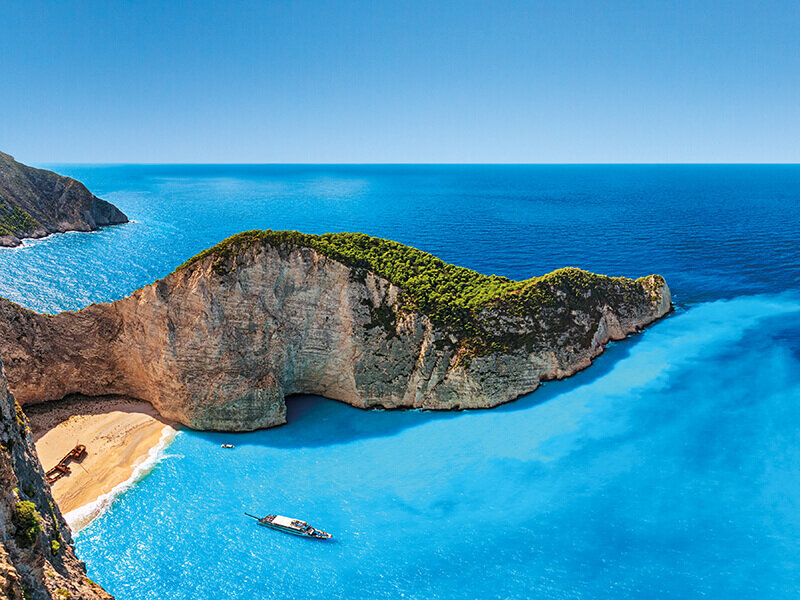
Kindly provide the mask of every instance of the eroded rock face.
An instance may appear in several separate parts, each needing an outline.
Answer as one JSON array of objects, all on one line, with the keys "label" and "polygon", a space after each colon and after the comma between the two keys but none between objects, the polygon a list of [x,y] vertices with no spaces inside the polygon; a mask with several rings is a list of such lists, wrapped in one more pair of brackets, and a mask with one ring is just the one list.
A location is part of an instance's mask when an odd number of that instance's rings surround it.
[{"label": "eroded rock face", "polygon": [[298,393],[317,394],[359,407],[448,409],[487,408],[502,404],[536,389],[542,380],[565,377],[588,366],[609,340],[620,339],[665,315],[671,308],[670,291],[658,275],[638,280],[602,278],[601,283],[553,290],[559,302],[533,314],[487,308],[478,317],[486,327],[513,341],[507,349],[479,352],[467,350],[457,334],[435,323],[425,314],[402,305],[400,288],[369,271],[351,268],[308,247],[266,246],[243,249],[220,268],[220,260],[204,259],[114,303],[93,305],[83,310],[50,316],[37,314],[0,299],[0,348],[11,388],[21,403],[45,402],[73,393],[89,395],[122,394],[150,401],[162,415],[198,429],[246,431],[285,423],[285,396]]},{"label": "eroded rock face", "polygon": [[52,233],[71,231],[93,231],[102,226],[129,222],[127,217],[113,205],[96,197],[81,183],[71,178],[62,176],[50,171],[32,168],[16,161],[10,156],[0,152],[0,246],[18,246],[23,238],[40,238]]},{"label": "eroded rock face", "polygon": [[26,597],[35,600],[66,598],[77,600],[111,599],[111,596],[87,578],[84,565],[75,556],[70,531],[52,497],[28,430],[27,420],[7,388],[1,362],[0,364],[0,597],[21,600]]}]

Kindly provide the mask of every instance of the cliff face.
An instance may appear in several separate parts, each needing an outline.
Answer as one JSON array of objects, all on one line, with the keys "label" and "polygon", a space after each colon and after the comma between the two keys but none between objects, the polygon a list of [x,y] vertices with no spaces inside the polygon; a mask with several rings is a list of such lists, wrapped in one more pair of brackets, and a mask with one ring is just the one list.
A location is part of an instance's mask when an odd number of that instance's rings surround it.
[{"label": "cliff face", "polygon": [[0,152],[0,246],[17,246],[22,238],[40,238],[52,233],[71,231],[92,231],[101,226],[128,222],[127,217],[113,205],[96,197],[80,182],[49,171],[33,168],[17,162],[10,156]]},{"label": "cliff face", "polygon": [[0,597],[18,600],[29,598],[34,600],[68,598],[75,600],[112,599],[104,590],[86,578],[85,567],[75,556],[69,529],[53,500],[28,430],[27,420],[7,388],[3,371],[0,363],[0,482]]},{"label": "cliff face", "polygon": [[[408,278],[404,289],[376,271],[335,252],[312,247],[325,237],[304,236],[300,242],[264,236],[232,242],[196,259],[169,276],[116,302],[51,316],[37,314],[0,300],[0,352],[5,362],[10,387],[22,403],[45,402],[74,392],[87,395],[122,394],[150,401],[162,415],[198,429],[245,431],[285,423],[285,396],[300,393],[317,394],[359,407],[453,409],[493,407],[536,389],[542,380],[565,377],[588,366],[609,340],[620,339],[666,314],[671,308],[669,288],[659,275],[639,279],[609,278],[570,268],[525,283],[486,277],[414,251],[411,262],[446,266],[450,277],[472,277],[503,290],[462,310],[450,294],[442,296],[450,313],[430,305]],[[398,244],[363,236],[365,249],[381,243],[395,250],[413,251]],[[437,273],[427,266],[419,272],[427,277]]]}]

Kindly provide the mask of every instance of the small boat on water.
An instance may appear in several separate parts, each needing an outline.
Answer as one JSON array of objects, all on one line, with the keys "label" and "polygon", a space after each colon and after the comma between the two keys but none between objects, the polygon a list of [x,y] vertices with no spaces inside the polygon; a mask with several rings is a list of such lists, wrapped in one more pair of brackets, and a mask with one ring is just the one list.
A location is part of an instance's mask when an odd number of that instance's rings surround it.
[{"label": "small boat on water", "polygon": [[300,520],[278,515],[268,515],[262,518],[257,517],[248,513],[244,513],[248,516],[257,520],[260,525],[294,535],[319,539],[329,539],[334,536],[322,530],[316,529],[305,522]]},{"label": "small boat on water", "polygon": [[230,444],[222,444],[221,447],[224,448],[229,449],[233,449],[234,447],[234,445]]}]

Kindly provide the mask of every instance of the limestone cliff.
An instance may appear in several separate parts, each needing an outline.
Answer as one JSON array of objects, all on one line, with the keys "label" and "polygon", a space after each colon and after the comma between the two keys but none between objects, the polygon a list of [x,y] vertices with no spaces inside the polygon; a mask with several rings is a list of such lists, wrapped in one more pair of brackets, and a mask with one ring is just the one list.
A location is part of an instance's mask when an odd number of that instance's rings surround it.
[{"label": "limestone cliff", "polygon": [[109,595],[87,578],[84,565],[75,556],[69,529],[53,500],[29,433],[27,420],[7,388],[1,362],[0,364],[0,598],[19,600],[29,598],[33,600],[70,598],[74,600],[88,600],[111,599]]},{"label": "limestone cliff", "polygon": [[0,246],[18,246],[23,238],[40,238],[52,233],[71,231],[92,231],[101,226],[128,222],[127,217],[113,205],[96,197],[81,183],[71,178],[62,176],[50,171],[32,168],[15,161],[13,157],[0,152]]},{"label": "limestone cliff", "polygon": [[44,402],[73,393],[89,395],[122,394],[150,401],[162,415],[198,429],[245,431],[285,423],[285,396],[300,393],[317,394],[359,407],[454,409],[495,407],[536,389],[542,380],[565,377],[588,366],[610,340],[623,338],[666,314],[671,309],[670,292],[662,277],[653,275],[635,280],[597,275],[570,268],[521,282],[474,273],[398,243],[358,234],[305,235],[294,232],[245,232],[201,254],[170,275],[118,301],[51,316],[34,313],[5,300],[0,301],[0,348],[12,391],[22,403]]}]

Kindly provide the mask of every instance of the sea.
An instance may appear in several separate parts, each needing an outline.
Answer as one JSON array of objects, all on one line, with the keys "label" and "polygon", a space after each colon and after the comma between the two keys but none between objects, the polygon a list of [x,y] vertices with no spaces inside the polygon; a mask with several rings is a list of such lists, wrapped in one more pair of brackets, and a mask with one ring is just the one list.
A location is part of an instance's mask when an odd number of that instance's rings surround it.
[{"label": "sea", "polygon": [[[287,426],[243,435],[182,430],[76,534],[77,550],[91,577],[120,600],[275,599],[528,599],[797,599],[800,584],[800,165],[289,165],[45,165],[80,181],[129,215],[131,223],[91,233],[60,234],[0,251],[0,294],[36,311],[55,312],[119,298],[167,274],[192,255],[232,234],[249,229],[289,229],[312,233],[356,231],[397,240],[474,270],[523,279],[566,266],[631,277],[661,273],[672,289],[676,311],[640,334],[610,345],[589,369],[493,410],[456,412],[364,411],[316,396],[290,397]],[[260,527],[243,513],[296,516],[335,535],[330,542],[298,538]]]}]

